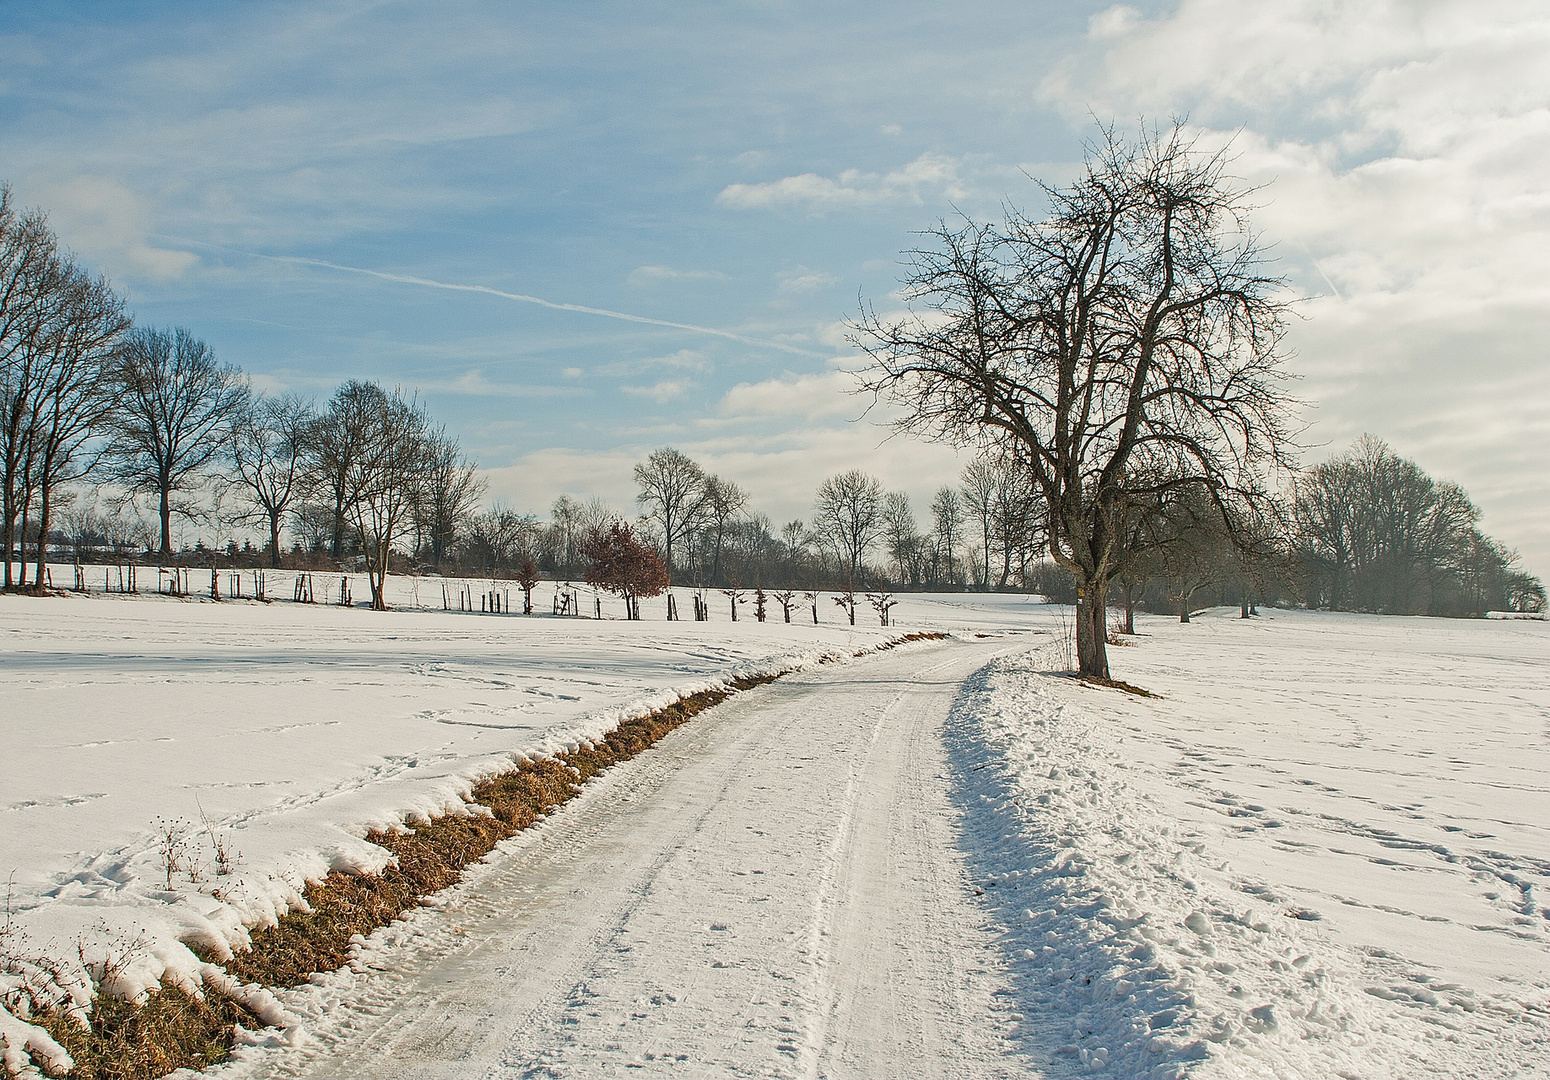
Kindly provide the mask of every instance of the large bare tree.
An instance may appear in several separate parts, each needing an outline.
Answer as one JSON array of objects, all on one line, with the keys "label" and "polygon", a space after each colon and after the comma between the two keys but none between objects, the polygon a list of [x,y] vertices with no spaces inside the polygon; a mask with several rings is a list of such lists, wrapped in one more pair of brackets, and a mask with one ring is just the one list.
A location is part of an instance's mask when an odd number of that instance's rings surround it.
[{"label": "large bare tree", "polygon": [[1043,220],[1010,209],[1003,225],[939,226],[927,234],[935,243],[913,253],[913,269],[905,283],[911,314],[886,319],[866,309],[855,324],[855,339],[871,358],[865,386],[904,407],[900,427],[957,445],[997,444],[1024,462],[1046,510],[1050,555],[1076,578],[1078,663],[1082,675],[1108,678],[1105,618],[1109,585],[1127,559],[1122,522],[1131,499],[1156,497],[1158,487],[1199,484],[1218,502],[1263,498],[1266,472],[1292,463],[1282,342],[1286,310],[1286,284],[1269,271],[1246,217],[1248,194],[1228,178],[1225,153],[1202,153],[1177,124],[1130,141],[1107,129],[1088,149],[1082,174],[1066,188],[1042,187],[1051,209]]},{"label": "large bare tree", "polygon": [[120,354],[118,373],[120,401],[106,456],[109,475],[131,495],[146,494],[156,499],[160,529],[160,551],[164,556],[172,553],[171,522],[174,512],[197,518],[196,506],[187,498],[177,498],[204,485],[210,464],[230,446],[231,428],[250,398],[246,380],[236,368],[221,364],[207,344],[182,328],[168,330],[141,328],[128,335]]},{"label": "large bare tree", "polygon": [[640,490],[637,499],[660,533],[663,543],[664,562],[670,579],[674,568],[674,546],[694,526],[706,489],[707,477],[702,468],[685,454],[671,447],[663,447],[652,452],[646,461],[634,465],[634,478]]}]

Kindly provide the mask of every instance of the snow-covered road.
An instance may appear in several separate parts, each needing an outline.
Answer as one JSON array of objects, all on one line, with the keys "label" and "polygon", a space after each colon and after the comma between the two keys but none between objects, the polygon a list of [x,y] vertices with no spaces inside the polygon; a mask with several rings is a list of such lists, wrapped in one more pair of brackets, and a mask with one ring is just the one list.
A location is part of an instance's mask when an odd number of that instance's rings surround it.
[{"label": "snow-covered road", "polygon": [[309,1019],[310,1041],[301,1049],[240,1050],[232,1071],[257,1075],[471,1077],[666,1075],[889,1077],[1028,1075],[1029,1065],[1009,1040],[1018,1020],[995,934],[965,867],[942,730],[964,679],[1012,642],[922,644],[796,675],[735,698],[599,780],[551,821],[508,843],[435,911],[424,911],[378,937],[358,965],[291,994],[288,1005]]}]

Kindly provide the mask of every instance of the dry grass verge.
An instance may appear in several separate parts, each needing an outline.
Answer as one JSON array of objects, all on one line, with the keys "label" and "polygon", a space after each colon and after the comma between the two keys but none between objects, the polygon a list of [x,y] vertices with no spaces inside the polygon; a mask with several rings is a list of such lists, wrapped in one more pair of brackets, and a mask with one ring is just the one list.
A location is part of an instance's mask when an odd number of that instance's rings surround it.
[{"label": "dry grass verge", "polygon": [[235,1024],[253,1028],[261,1026],[242,1006],[207,989],[202,997],[196,997],[175,986],[165,985],[139,1005],[103,994],[94,1001],[90,1031],[59,1009],[35,1011],[30,1021],[43,1027],[71,1054],[76,1066],[68,1076],[82,1080],[147,1080],[182,1069],[201,1070],[226,1059],[232,1046]]},{"label": "dry grass verge", "polygon": [[[313,973],[337,970],[348,962],[351,937],[370,934],[418,905],[418,901],[457,882],[465,868],[581,791],[581,784],[615,764],[632,758],[701,712],[744,690],[776,680],[784,673],[733,680],[724,687],[690,695],[648,715],[624,721],[594,743],[544,759],[523,761],[515,768],[477,783],[471,793],[471,803],[489,812],[435,818],[404,831],[372,831],[366,838],[393,853],[397,863],[376,876],[332,872],[303,891],[310,910],[283,915],[277,926],[252,932],[252,948],[223,965],[237,980],[273,987],[292,987],[306,982]],[[168,985],[139,1005],[99,994],[94,1004],[92,1030],[86,1031],[64,1014],[38,1010],[33,1018],[70,1052],[77,1066],[70,1076],[90,1080],[154,1080],[178,1069],[204,1069],[228,1057],[235,1024],[257,1028],[259,1022],[235,1002],[208,990],[202,999]],[[883,644],[884,649],[912,642],[947,638],[946,634],[916,632]]]}]

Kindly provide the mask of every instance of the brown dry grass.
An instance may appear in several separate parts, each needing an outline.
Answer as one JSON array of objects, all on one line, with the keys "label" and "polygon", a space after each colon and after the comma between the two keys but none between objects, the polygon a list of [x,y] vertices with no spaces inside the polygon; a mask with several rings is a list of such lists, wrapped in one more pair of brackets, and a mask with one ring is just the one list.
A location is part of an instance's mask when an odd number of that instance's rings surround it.
[{"label": "brown dry grass", "polygon": [[31,1020],[46,1029],[72,1056],[76,1066],[69,1076],[83,1080],[151,1080],[180,1069],[201,1070],[226,1059],[232,1046],[234,1026],[239,1023],[256,1028],[261,1024],[234,1001],[207,990],[201,999],[170,984],[153,993],[140,1005],[100,994],[94,1004],[90,1032],[59,1010],[41,1010]]}]

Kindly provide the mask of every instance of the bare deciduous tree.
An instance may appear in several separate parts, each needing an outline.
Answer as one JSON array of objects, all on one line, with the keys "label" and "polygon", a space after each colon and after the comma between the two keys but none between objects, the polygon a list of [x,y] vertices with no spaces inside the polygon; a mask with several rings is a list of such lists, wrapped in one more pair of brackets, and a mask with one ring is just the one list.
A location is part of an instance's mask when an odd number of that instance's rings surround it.
[{"label": "bare deciduous tree", "polygon": [[636,500],[645,508],[645,514],[658,528],[662,540],[664,560],[670,579],[674,569],[674,547],[687,531],[693,527],[706,493],[707,478],[702,468],[685,454],[671,447],[664,447],[653,452],[645,461],[634,465],[634,478],[640,490]]},{"label": "bare deciduous tree", "polygon": [[898,570],[898,583],[902,586],[913,577],[918,585],[918,562],[920,543],[917,523],[907,496],[901,492],[889,492],[883,498],[881,509],[883,539]]},{"label": "bare deciduous tree", "polygon": [[58,281],[59,254],[57,241],[42,211],[17,211],[8,185],[0,185],[0,458],[0,538],[5,550],[4,584],[8,589],[19,582],[13,575],[11,555],[18,543],[26,543],[27,517],[35,494],[33,405],[37,388],[36,355],[31,347],[48,318],[53,283]]},{"label": "bare deciduous tree", "polygon": [[380,411],[384,392],[374,383],[351,379],[338,389],[323,412],[311,426],[307,440],[307,481],[318,515],[328,518],[328,551],[336,560],[344,554],[346,531],[356,494],[350,486],[365,430],[372,415]]},{"label": "bare deciduous tree", "polygon": [[861,582],[864,557],[876,539],[882,524],[881,516],[882,488],[878,480],[859,470],[851,470],[825,480],[818,489],[815,501],[814,529],[835,548],[845,569],[848,584],[852,587]]},{"label": "bare deciduous tree", "polygon": [[487,486],[477,474],[477,465],[464,458],[456,438],[442,428],[427,435],[420,489],[416,493],[414,513],[416,528],[419,534],[416,550],[427,549],[432,564],[440,566],[461,529],[467,524]]},{"label": "bare deciduous tree", "polygon": [[1127,502],[1156,492],[1130,486],[1129,477],[1167,476],[1166,484],[1200,484],[1219,502],[1262,498],[1266,470],[1291,466],[1281,342],[1286,312],[1283,280],[1270,274],[1246,220],[1246,194],[1231,185],[1224,153],[1201,154],[1178,124],[1130,143],[1107,129],[1087,153],[1084,172],[1067,188],[1043,187],[1052,210],[1042,221],[1011,210],[1004,224],[932,229],[935,247],[914,252],[906,299],[930,311],[885,321],[868,309],[855,324],[856,340],[872,359],[867,388],[905,407],[900,427],[957,445],[1000,444],[1025,463],[1047,511],[1050,554],[1076,578],[1079,591],[1077,638],[1079,669],[1087,676],[1107,678],[1106,611],[1109,585],[1127,557],[1119,524]]},{"label": "bare deciduous tree", "polygon": [[122,301],[103,278],[93,279],[67,256],[60,256],[45,316],[25,348],[33,384],[32,400],[28,411],[31,433],[29,450],[33,488],[37,491],[39,532],[35,558],[34,583],[43,585],[54,496],[59,486],[84,477],[96,463],[96,456],[82,452],[117,409],[114,383],[116,346],[130,325],[122,310]]},{"label": "bare deciduous tree", "polygon": [[937,554],[940,565],[937,579],[950,585],[957,583],[956,552],[960,538],[960,531],[965,519],[962,498],[957,490],[950,486],[943,486],[937,492],[931,505]]},{"label": "bare deciduous tree", "polygon": [[202,486],[210,463],[229,446],[231,426],[249,399],[246,381],[236,368],[220,364],[207,344],[182,328],[166,330],[142,328],[130,334],[120,352],[118,371],[120,402],[106,454],[109,475],[131,495],[145,493],[155,498],[160,522],[160,549],[163,556],[172,553],[171,522],[174,513],[197,518],[198,512],[190,501],[175,498]]},{"label": "bare deciduous tree", "polygon": [[316,419],[311,403],[293,394],[279,397],[254,397],[233,424],[231,452],[237,483],[241,485],[252,510],[234,520],[262,520],[270,539],[270,558],[273,568],[281,565],[280,536],[285,516],[304,488],[308,449],[307,440]]},{"label": "bare deciduous tree", "polygon": [[704,534],[704,545],[710,549],[709,581],[713,583],[722,580],[722,555],[729,527],[748,502],[748,493],[737,484],[711,475],[706,480],[696,517]]},{"label": "bare deciduous tree", "polygon": [[429,420],[417,401],[396,390],[390,393],[377,389],[374,403],[362,409],[354,449],[345,479],[346,489],[352,493],[351,513],[354,525],[363,541],[373,610],[387,610],[385,590],[393,547],[413,533],[413,505],[423,483],[431,434]]}]

